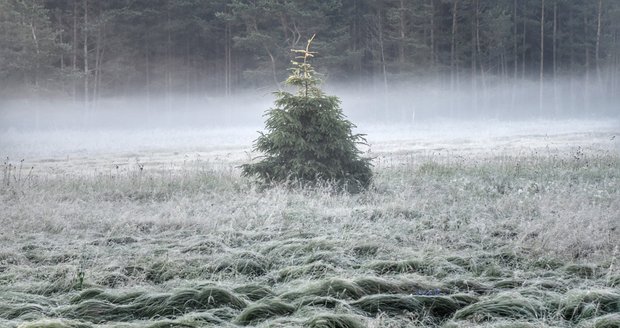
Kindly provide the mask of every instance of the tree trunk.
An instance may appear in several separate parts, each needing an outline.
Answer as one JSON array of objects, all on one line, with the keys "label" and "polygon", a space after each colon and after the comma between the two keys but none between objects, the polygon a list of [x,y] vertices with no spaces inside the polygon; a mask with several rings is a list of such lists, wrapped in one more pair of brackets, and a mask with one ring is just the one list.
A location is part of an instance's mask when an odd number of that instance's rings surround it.
[{"label": "tree trunk", "polygon": [[518,24],[517,9],[517,0],[514,0],[513,3],[513,59],[514,63],[513,80],[511,84],[512,85],[511,92],[511,108],[515,111],[516,99],[516,94],[517,90],[516,89],[518,73],[518,32],[517,28]]},{"label": "tree trunk", "polygon": [[[353,17],[351,21],[350,34],[351,43],[350,46],[353,53],[357,53],[359,48],[359,39],[360,31],[359,33],[358,12],[358,0],[353,0]],[[362,60],[360,55],[359,59],[355,60],[354,67],[355,72],[357,76],[357,86],[358,90],[361,90],[363,82],[362,79]]]},{"label": "tree trunk", "polygon": [[[472,32],[471,41],[471,50],[472,54],[471,59],[471,68],[472,72],[471,76],[472,82],[472,102],[473,106],[472,111],[477,114],[479,113],[478,98],[477,73],[477,44],[476,33],[478,28],[477,19],[474,20],[471,32]],[[474,16],[477,17],[477,6],[474,7]],[[474,0],[476,4],[477,4],[478,0]]]},{"label": "tree trunk", "polygon": [[557,98],[557,92],[558,94],[557,85],[557,79],[558,81],[557,74],[557,0],[553,1],[553,51],[552,55],[553,63],[553,101],[554,111],[556,118],[559,114],[559,108]]},{"label": "tree trunk", "polygon": [[383,80],[384,106],[384,116],[387,120],[388,116],[388,111],[389,107],[388,102],[388,84],[386,64],[384,46],[383,33],[381,19],[381,14],[379,11],[378,15],[379,25],[378,25],[380,53],[381,59],[381,64]]},{"label": "tree trunk", "polygon": [[105,29],[105,22],[100,22],[100,23],[97,29],[97,35],[95,47],[95,71],[92,101],[96,104],[98,100],[100,95],[101,71],[101,67],[103,58],[104,48],[103,46]]},{"label": "tree trunk", "polygon": [[[65,60],[65,55],[64,51],[60,53],[60,67],[61,79],[60,84],[61,82],[61,88],[62,92],[66,92],[65,65],[66,67]],[[63,18],[63,17],[62,13],[59,13],[57,17],[58,21],[58,28],[59,32],[58,34],[59,38],[59,42],[61,45],[64,44]]]},{"label": "tree trunk", "polygon": [[435,15],[435,5],[434,0],[430,0],[430,54],[430,59],[431,71],[434,71],[435,65],[435,35],[434,37],[435,23],[434,17]]},{"label": "tree trunk", "polygon": [[587,43],[587,38],[589,33],[588,26],[588,18],[587,13],[584,13],[584,38],[586,38],[586,43],[584,47],[585,51],[585,70],[584,93],[584,110],[586,113],[589,112],[590,94],[590,89],[589,91],[590,85],[590,51],[589,47]]},{"label": "tree trunk", "polygon": [[36,55],[34,72],[32,72],[32,77],[35,88],[35,96],[34,94],[35,102],[35,126],[38,131],[40,124],[40,116],[39,97],[40,95],[39,80],[38,76],[40,67],[40,52],[39,41],[38,41],[35,23],[33,18],[30,25]]},{"label": "tree trunk", "polygon": [[513,39],[514,44],[513,44],[514,66],[514,80],[516,81],[518,74],[518,32],[517,28],[518,24],[517,9],[517,0],[514,0],[513,7]]},{"label": "tree trunk", "polygon": [[[58,18],[58,29],[60,32],[58,33],[59,39],[61,46],[64,42],[63,34],[63,18],[62,14],[59,14],[57,18]],[[60,58],[60,69],[64,74],[65,66],[65,61],[64,56],[65,58],[65,53],[61,51]],[[63,80],[63,92],[64,90],[64,78]]]},{"label": "tree trunk", "polygon": [[171,92],[172,77],[171,62],[172,62],[171,47],[172,42],[171,31],[170,3],[170,0],[167,1],[166,16],[166,61],[165,84],[165,104],[166,110],[170,110],[172,105]]},{"label": "tree trunk", "polygon": [[230,22],[227,21],[225,28],[225,63],[224,67],[225,73],[224,71],[225,81],[225,96],[227,97],[231,95],[231,71],[232,67],[231,58],[231,29]]},{"label": "tree trunk", "polygon": [[270,58],[272,71],[272,75],[274,80],[275,86],[279,89],[281,89],[280,84],[277,77],[276,64],[275,58],[272,53],[266,45],[265,47],[264,47],[267,53]]},{"label": "tree trunk", "polygon": [[617,93],[616,93],[620,86],[620,53],[618,50],[618,40],[620,31],[616,30],[614,34],[612,49],[616,49],[614,56],[613,66],[612,71],[612,81],[610,91],[612,95],[617,96]]},{"label": "tree trunk", "polygon": [[485,71],[484,67],[487,63],[483,63],[481,59],[482,55],[481,45],[480,28],[480,14],[481,16],[480,7],[480,1],[478,0],[476,2],[477,9],[476,20],[476,48],[478,60],[478,64],[481,76],[483,88],[483,94],[484,100],[486,97],[486,82]]},{"label": "tree trunk", "polygon": [[553,50],[552,50],[553,72],[553,76],[555,80],[557,77],[557,32],[558,28],[557,19],[557,0],[553,2],[553,27],[552,46]]},{"label": "tree trunk", "polygon": [[84,105],[86,109],[88,109],[89,103],[89,76],[88,45],[88,29],[89,31],[88,22],[88,0],[84,0],[83,4],[84,8],[84,22],[83,35],[83,39],[84,45],[83,43],[84,77]]},{"label": "tree trunk", "polygon": [[597,30],[595,50],[595,60],[597,79],[599,86],[602,84],[602,81],[600,69],[600,54],[601,32],[602,9],[602,0],[598,0],[597,21]]},{"label": "tree trunk", "polygon": [[[569,20],[568,24],[569,28],[568,34],[569,40],[569,72],[575,72],[575,54],[576,56],[575,49],[574,35],[575,31],[571,28],[575,25],[574,19],[574,15],[572,7],[568,6],[569,16]],[[569,95],[570,101],[569,101],[571,113],[574,113],[576,109],[578,98],[578,91],[575,90],[575,79],[572,77],[570,77]]]},{"label": "tree trunk", "polygon": [[544,92],[544,28],[545,0],[541,0],[541,5],[540,28],[540,63],[539,94],[539,115],[542,115],[543,110],[543,106],[544,98],[543,100]]},{"label": "tree trunk", "polygon": [[191,53],[190,44],[190,40],[188,37],[186,40],[185,63],[185,68],[186,72],[185,77],[185,105],[186,109],[189,109],[190,105],[191,90],[192,86],[191,80],[192,74],[191,75],[192,68]]},{"label": "tree trunk", "polygon": [[620,75],[620,67],[619,63],[620,59],[620,54],[618,51],[618,36],[619,32],[617,29],[613,34],[613,39],[611,48],[616,49],[612,57],[612,65],[609,76],[610,82],[610,89],[609,87],[610,96],[617,96],[616,91],[617,93],[618,87],[618,82]]},{"label": "tree trunk", "polygon": [[451,43],[450,63],[451,79],[451,84],[452,98],[451,111],[450,115],[452,116],[454,115],[455,99],[454,93],[456,89],[456,74],[458,74],[456,47],[457,20],[458,2],[460,0],[454,0],[453,8],[452,13],[452,20]]},{"label": "tree trunk", "polygon": [[150,73],[150,52],[149,48],[148,33],[145,39],[145,82],[147,101],[147,110],[151,110],[151,83],[150,78],[151,80]]},{"label": "tree trunk", "polygon": [[77,72],[77,57],[78,47],[77,24],[77,0],[73,0],[73,25],[72,60],[72,87],[73,85],[72,92],[72,98],[74,103],[78,102],[77,101],[77,79],[74,77]]},{"label": "tree trunk", "polygon": [[477,65],[480,73],[480,77],[482,84],[482,98],[484,107],[486,107],[487,95],[486,79],[484,67],[481,57],[482,52],[481,49],[480,24],[480,1],[476,0],[475,3],[476,10],[475,19],[476,28],[475,29],[475,49],[477,61]]},{"label": "tree trunk", "polygon": [[400,0],[399,15],[399,37],[400,39],[398,45],[399,64],[399,69],[401,72],[404,68],[405,60],[405,50],[406,28],[406,17],[405,0]]},{"label": "tree trunk", "polygon": [[[385,54],[385,49],[383,32],[383,28],[382,15],[381,8],[377,8],[377,10],[374,15],[371,27],[373,33],[379,48],[379,63],[382,77],[383,91],[383,118],[388,120],[388,101],[389,103],[388,94],[388,85],[387,70]],[[373,87],[377,88],[376,87],[374,71],[374,66],[373,68]]]},{"label": "tree trunk", "polygon": [[38,95],[39,87],[39,81],[38,74],[40,67],[39,59],[40,55],[40,51],[39,42],[36,33],[36,28],[35,24],[34,19],[30,22],[31,34],[33,40],[33,44],[35,49],[35,54],[36,54],[34,66],[35,68],[32,74],[31,78],[36,90],[36,91]]},{"label": "tree trunk", "polygon": [[522,80],[525,80],[526,70],[526,53],[527,47],[526,49],[527,41],[527,13],[526,11],[527,7],[524,3],[523,8],[523,28],[522,49],[522,58],[521,62],[522,66]]},{"label": "tree trunk", "polygon": [[91,100],[96,108],[96,105],[98,94],[99,67],[100,65],[101,43],[100,45],[101,39],[101,34],[100,27],[98,27],[95,42],[95,47],[94,51],[95,55],[94,70],[93,82],[92,91],[92,96]]}]

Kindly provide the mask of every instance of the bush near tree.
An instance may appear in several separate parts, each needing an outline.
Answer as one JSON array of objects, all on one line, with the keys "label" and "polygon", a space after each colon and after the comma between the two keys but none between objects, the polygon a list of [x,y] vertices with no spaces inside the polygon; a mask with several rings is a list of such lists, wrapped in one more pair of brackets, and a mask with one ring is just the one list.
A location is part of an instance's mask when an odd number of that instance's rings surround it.
[{"label": "bush near tree", "polygon": [[284,91],[276,92],[275,106],[266,112],[266,133],[261,132],[254,145],[254,150],[263,154],[258,162],[242,165],[242,171],[245,176],[254,176],[266,183],[300,183],[304,185],[315,185],[321,182],[332,182],[349,191],[367,188],[372,181],[371,159],[363,157],[357,146],[367,144],[364,135],[351,132],[355,125],[346,118],[341,110],[339,97],[326,95],[320,88],[321,80],[308,62],[316,53],[309,51],[314,36],[308,41],[305,49],[293,50],[296,55],[292,63],[291,74],[284,84],[297,88],[296,94]]}]

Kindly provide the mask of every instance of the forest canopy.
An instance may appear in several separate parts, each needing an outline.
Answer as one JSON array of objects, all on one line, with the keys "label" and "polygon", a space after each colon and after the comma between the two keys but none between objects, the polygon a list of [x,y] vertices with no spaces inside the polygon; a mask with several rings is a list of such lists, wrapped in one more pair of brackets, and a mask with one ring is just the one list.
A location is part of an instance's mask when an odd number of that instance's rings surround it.
[{"label": "forest canopy", "polygon": [[108,0],[0,0],[0,94],[27,97],[33,94],[89,101],[109,96],[187,94],[207,94],[230,95],[240,90],[279,87],[287,75],[286,69],[291,58],[290,50],[298,47],[313,34],[318,34],[316,65],[326,74],[328,82],[369,83],[382,86],[412,79],[432,79],[448,90],[470,88],[475,91],[500,81],[534,81],[543,84],[545,80],[570,77],[584,80],[588,87],[572,86],[562,94],[586,93],[584,97],[609,96],[618,93],[620,80],[620,1],[602,0],[339,0],[313,1],[289,0]]}]

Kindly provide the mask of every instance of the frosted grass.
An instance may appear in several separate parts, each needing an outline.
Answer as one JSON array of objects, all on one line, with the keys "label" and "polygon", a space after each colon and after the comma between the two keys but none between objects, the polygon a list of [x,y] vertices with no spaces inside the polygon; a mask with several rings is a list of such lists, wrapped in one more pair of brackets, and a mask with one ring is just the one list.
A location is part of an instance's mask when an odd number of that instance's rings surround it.
[{"label": "frosted grass", "polygon": [[556,129],[557,134],[498,135],[494,142],[485,142],[486,132],[479,132],[476,143],[448,137],[442,149],[420,142],[402,146],[398,130],[392,131],[394,149],[386,140],[370,147],[375,159],[376,179],[372,190],[352,195],[336,192],[327,185],[313,189],[261,188],[239,175],[238,165],[249,156],[233,146],[195,151],[122,149],[121,153],[95,153],[15,160],[4,163],[0,197],[0,327],[233,327],[241,325],[260,327],[493,327],[614,326],[619,324],[620,249],[620,156],[613,126],[595,125],[596,131],[572,130],[570,125]]}]

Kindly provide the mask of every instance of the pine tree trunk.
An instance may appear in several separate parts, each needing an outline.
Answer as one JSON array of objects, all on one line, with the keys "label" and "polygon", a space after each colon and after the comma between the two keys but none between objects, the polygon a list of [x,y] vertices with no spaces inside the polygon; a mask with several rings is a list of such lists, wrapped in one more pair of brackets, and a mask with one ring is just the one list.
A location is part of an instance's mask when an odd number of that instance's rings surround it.
[{"label": "pine tree trunk", "polygon": [[[472,28],[471,33],[472,33],[471,40],[471,50],[472,54],[471,59],[471,68],[472,74],[471,73],[472,84],[472,102],[473,106],[472,111],[477,114],[479,113],[478,103],[477,68],[477,44],[476,33],[478,28],[477,19],[474,19]],[[474,9],[474,16],[477,17],[477,6]],[[474,0],[476,4],[477,4],[478,0]]]},{"label": "pine tree trunk", "polygon": [[526,59],[527,31],[527,16],[526,11],[527,7],[524,3],[523,10],[523,28],[522,49],[522,58],[521,62],[522,66],[522,72],[521,76],[522,80],[525,80],[526,76]]},{"label": "pine tree trunk", "polygon": [[72,98],[74,103],[78,102],[77,101],[77,79],[74,77],[77,72],[77,57],[78,47],[77,24],[77,0],[73,0],[73,25],[72,56],[72,86],[73,84],[72,93]]},{"label": "pine tree trunk", "polygon": [[434,71],[435,65],[435,34],[434,36],[435,28],[435,18],[434,20],[435,12],[435,5],[434,0],[430,0],[430,54],[430,59],[431,71]]},{"label": "pine tree trunk", "polygon": [[480,77],[482,84],[482,98],[484,107],[486,107],[487,97],[486,77],[483,63],[481,59],[481,55],[482,53],[481,48],[480,25],[480,1],[476,0],[476,9],[475,22],[476,26],[475,31],[475,49],[477,61],[477,65],[480,73]]},{"label": "pine tree trunk", "polygon": [[388,101],[388,83],[386,63],[385,56],[384,44],[383,35],[383,30],[381,20],[381,14],[379,11],[378,15],[379,25],[378,27],[380,52],[381,60],[381,66],[383,79],[384,109],[384,118],[388,119],[388,110],[389,106]]},{"label": "pine tree trunk", "polygon": [[84,17],[83,40],[83,44],[84,78],[84,105],[87,110],[89,106],[89,76],[88,45],[88,29],[89,31],[88,22],[88,0],[84,0],[83,4],[84,8]]},{"label": "pine tree trunk", "polygon": [[609,76],[610,82],[610,89],[609,87],[610,96],[617,96],[616,92],[617,92],[619,86],[620,68],[619,62],[620,58],[620,54],[618,51],[618,36],[619,32],[616,30],[613,34],[613,39],[611,48],[616,49],[612,57],[613,58]]},{"label": "pine tree trunk", "polygon": [[[64,44],[63,31],[63,23],[62,14],[59,14],[57,18],[58,18],[58,29],[60,32],[58,33],[59,39],[60,44]],[[66,53],[62,52],[60,54],[60,69],[64,74],[65,66],[65,58],[64,60],[65,54]],[[64,78],[63,80],[63,91],[64,89]]]},{"label": "pine tree trunk", "polygon": [[231,35],[231,28],[230,24],[227,20],[225,30],[225,63],[224,67],[225,73],[225,94],[227,97],[231,95],[231,71],[232,67],[231,58],[231,41],[230,43]]},{"label": "pine tree trunk", "polygon": [[272,70],[272,74],[275,86],[279,89],[280,89],[280,84],[277,77],[276,66],[275,58],[269,48],[265,46],[265,49],[267,53],[270,58],[271,66]]},{"label": "pine tree trunk", "polygon": [[101,32],[98,28],[95,43],[95,48],[94,50],[95,54],[94,73],[92,90],[92,96],[91,100],[96,108],[96,104],[98,96],[98,85],[100,61],[101,49],[100,41],[101,37]]},{"label": "pine tree trunk", "polygon": [[166,59],[165,82],[165,104],[166,110],[170,110],[172,105],[171,93],[172,77],[172,73],[171,64],[172,60],[171,47],[172,42],[171,29],[170,4],[169,0],[167,1],[166,16],[166,22],[167,20],[166,29]]},{"label": "pine tree trunk", "polygon": [[97,37],[95,47],[95,71],[93,91],[93,95],[92,100],[96,105],[100,96],[101,74],[101,69],[104,51],[104,47],[103,47],[105,28],[105,23],[100,23],[97,32]]},{"label": "pine tree trunk", "polygon": [[541,0],[541,5],[540,28],[540,64],[539,95],[539,115],[542,115],[543,111],[543,107],[544,99],[543,100],[544,92],[544,26],[545,0]]},{"label": "pine tree trunk", "polygon": [[39,85],[39,81],[38,74],[40,67],[39,59],[40,55],[40,51],[39,42],[37,37],[37,33],[35,24],[34,19],[30,22],[31,34],[32,38],[36,56],[35,59],[34,68],[35,66],[34,72],[32,72],[32,76],[30,77],[33,83],[38,95]]},{"label": "pine tree trunk", "polygon": [[[359,27],[360,25],[358,21],[359,20],[358,5],[358,0],[353,0],[353,16],[351,30],[351,48],[353,53],[357,53],[360,48],[360,34]],[[355,72],[357,76],[357,86],[358,90],[361,90],[363,85],[362,62],[361,55],[360,58],[355,61],[354,68]]]},{"label": "pine tree trunk", "polygon": [[517,28],[518,24],[517,9],[517,0],[514,0],[513,6],[513,40],[514,44],[513,44],[514,66],[514,80],[516,81],[518,74],[518,32]]},{"label": "pine tree trunk", "polygon": [[558,28],[557,19],[557,1],[554,1],[553,6],[553,27],[552,46],[553,50],[552,50],[553,72],[553,76],[555,80],[557,76],[557,32]]},{"label": "pine tree trunk", "polygon": [[405,50],[406,28],[406,23],[405,0],[400,0],[399,15],[399,37],[400,39],[398,44],[399,64],[399,69],[401,72],[404,68],[405,60]]},{"label": "pine tree trunk", "polygon": [[36,26],[33,18],[30,24],[33,42],[35,49],[36,56],[35,61],[35,68],[33,73],[31,77],[33,81],[35,89],[35,96],[34,94],[35,102],[35,126],[38,131],[40,124],[40,114],[39,99],[40,95],[39,80],[38,76],[40,68],[40,50],[39,41],[37,35]]},{"label": "pine tree trunk", "polygon": [[148,33],[146,38],[145,36],[145,83],[147,102],[147,110],[149,110],[150,112],[151,106],[151,86],[150,65],[150,52],[149,48]]},{"label": "pine tree trunk", "polygon": [[[66,66],[65,61],[65,53],[61,51],[60,58],[60,72],[62,75],[60,83],[61,83],[61,89],[64,93],[66,91],[65,66]],[[59,39],[59,43],[64,45],[63,18],[62,13],[57,15],[58,21],[58,29],[60,32],[58,33]]]},{"label": "pine tree trunk", "polygon": [[[590,94],[590,60],[591,62],[590,55],[590,50],[587,41],[584,47],[585,53],[585,74],[584,89],[583,87],[584,93],[584,110],[586,113],[589,112]],[[584,13],[584,37],[587,39],[589,33],[588,26],[588,18],[587,13]]]},{"label": "pine tree trunk", "polygon": [[601,32],[602,9],[602,0],[598,0],[597,21],[597,33],[596,37],[595,56],[595,63],[596,67],[597,81],[600,87],[602,83],[602,80],[600,68],[600,54]]},{"label": "pine tree trunk", "polygon": [[553,97],[554,111],[556,118],[559,114],[559,110],[557,94],[558,94],[557,85],[557,37],[557,0],[555,0],[553,4],[553,51],[552,55],[553,63]]},{"label": "pine tree trunk", "polygon": [[190,40],[188,37],[186,40],[186,48],[185,57],[186,61],[185,64],[186,68],[185,81],[185,105],[186,109],[189,109],[190,105],[191,87],[192,87],[191,83],[191,79],[192,75],[191,76],[192,66],[190,44]]},{"label": "pine tree trunk", "polygon": [[517,28],[518,24],[517,9],[517,0],[513,0],[513,57],[514,65],[513,78],[511,92],[511,107],[514,111],[516,103],[516,89],[518,73],[518,32]]},{"label": "pine tree trunk", "polygon": [[450,115],[452,116],[454,115],[455,99],[454,93],[457,89],[456,85],[456,81],[458,72],[456,50],[456,44],[457,22],[458,0],[454,0],[453,8],[452,12],[451,47],[450,60],[451,82],[452,101],[451,106],[451,111]]},{"label": "pine tree trunk", "polygon": [[[574,15],[572,7],[568,7],[569,13],[569,20],[568,25],[570,28],[568,32],[569,42],[569,72],[575,72],[575,48],[574,35],[575,31],[571,28],[575,25],[574,19]],[[571,113],[574,113],[576,109],[578,97],[578,91],[575,90],[575,79],[572,77],[570,77],[569,96],[571,98],[569,102],[571,111]]]}]

